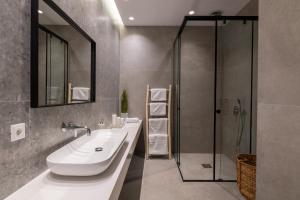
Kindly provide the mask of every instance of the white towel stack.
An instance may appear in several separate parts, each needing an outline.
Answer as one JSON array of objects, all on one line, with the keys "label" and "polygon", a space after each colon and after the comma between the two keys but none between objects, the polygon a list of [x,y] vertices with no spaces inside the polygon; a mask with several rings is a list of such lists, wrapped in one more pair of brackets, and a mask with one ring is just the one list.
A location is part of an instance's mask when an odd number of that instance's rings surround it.
[{"label": "white towel stack", "polygon": [[150,103],[150,115],[153,116],[164,116],[166,115],[167,105],[166,103]]},{"label": "white towel stack", "polygon": [[168,90],[165,88],[154,88],[150,90],[149,106],[147,106],[148,111],[148,115],[153,118],[148,118],[148,153],[151,155],[168,155],[169,151],[168,142],[169,137],[168,134],[168,125],[169,119],[167,118],[168,108],[167,99],[168,101]]},{"label": "white towel stack", "polygon": [[152,118],[150,119],[149,120],[149,134],[150,136],[156,134],[167,135],[168,125],[168,119],[166,118]]},{"label": "white towel stack", "polygon": [[168,137],[167,133],[168,129],[168,119],[166,118],[151,118],[153,119],[149,119],[149,154],[161,155],[165,155],[168,154]]},{"label": "white towel stack", "polygon": [[149,154],[156,155],[164,155],[168,154],[168,139],[167,135],[158,134],[154,134],[149,136]]},{"label": "white towel stack", "polygon": [[153,89],[149,90],[151,91],[151,101],[166,101],[167,99],[167,89],[163,88],[155,88],[157,89]]},{"label": "white towel stack", "polygon": [[88,101],[90,97],[90,88],[82,87],[74,87],[72,90],[72,100],[75,101]]}]

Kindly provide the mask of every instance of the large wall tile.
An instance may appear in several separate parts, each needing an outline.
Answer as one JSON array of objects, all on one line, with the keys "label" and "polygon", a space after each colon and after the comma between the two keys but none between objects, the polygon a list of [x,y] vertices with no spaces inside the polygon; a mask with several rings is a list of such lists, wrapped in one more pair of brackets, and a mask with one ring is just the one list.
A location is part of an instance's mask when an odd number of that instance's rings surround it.
[{"label": "large wall tile", "polygon": [[5,1],[1,1],[0,12],[1,23],[0,30],[0,53],[1,57],[0,62],[0,101],[28,101],[30,97],[29,92],[29,70],[30,54],[30,1],[3,0]]},{"label": "large wall tile", "polygon": [[178,29],[174,27],[169,28],[165,27],[128,27],[121,33],[120,50],[120,93],[124,89],[128,90],[129,106],[129,115],[141,118],[145,118],[145,109],[146,87],[148,83],[152,87],[163,87],[167,88],[171,82],[172,70],[172,46]]},{"label": "large wall tile", "polygon": [[121,63],[121,70],[129,69],[142,70],[159,70],[157,71],[166,70],[171,70],[171,66],[172,46],[177,32],[177,28],[173,27],[168,28],[166,27],[127,27],[121,35],[120,55]]},{"label": "large wall tile", "polygon": [[259,61],[259,101],[265,103],[292,105],[300,105],[300,95],[299,78],[300,70],[299,66],[300,60],[299,52],[300,46],[300,39],[299,34],[300,28],[299,13],[300,5],[298,1],[294,0],[288,2],[282,1],[275,2],[267,0],[260,3],[259,38],[260,42],[259,50],[260,48]]},{"label": "large wall tile", "polygon": [[197,26],[198,27],[186,27],[181,36],[181,48],[180,81],[180,151],[183,153],[212,153],[213,151],[214,112],[214,83],[215,77],[214,73],[215,69],[214,57],[215,37],[214,39],[215,28],[205,26],[201,27]]},{"label": "large wall tile", "polygon": [[[119,109],[119,73],[120,69],[119,56],[119,30],[112,22],[103,6],[101,1],[95,0],[88,1],[82,0],[78,1],[68,0],[54,0],[57,4],[81,26],[97,43],[96,66],[97,75],[96,80],[96,102],[90,104],[74,105],[55,107],[31,109],[29,100],[30,96],[29,92],[30,84],[29,76],[30,68],[30,0],[18,1],[20,0],[5,0],[1,2],[0,11],[1,24],[0,29],[0,54],[1,58],[0,73],[0,166],[0,180],[1,184],[0,191],[0,199],[4,198],[35,177],[47,168],[46,163],[46,158],[49,154],[68,142],[74,139],[73,133],[63,133],[61,130],[61,123],[71,121],[83,125],[87,125],[93,129],[97,128],[97,124],[102,118],[106,124],[110,126],[112,113],[117,113]],[[26,122],[26,139],[11,143],[10,140],[10,124]]]},{"label": "large wall tile", "polygon": [[300,199],[300,195],[299,191],[300,181],[299,171],[300,139],[299,133],[300,129],[299,123],[300,117],[300,91],[299,87],[300,81],[299,77],[300,73],[299,68],[300,56],[299,58],[300,44],[300,39],[299,35],[300,27],[299,14],[300,6],[300,2],[296,0],[285,1],[259,0],[259,29],[258,86],[258,113],[257,136],[258,142],[257,153],[258,157],[257,168],[257,200],[283,200],[281,199],[293,200]]},{"label": "large wall tile", "polygon": [[258,110],[258,145],[257,149],[258,155],[257,186],[257,199],[268,200],[280,200],[284,199],[291,200],[298,200],[300,196],[299,186],[300,188],[300,176],[299,172],[300,160],[299,161],[300,150],[299,146],[300,142],[299,132],[300,128],[299,119],[300,121],[300,106],[276,105],[259,103]]}]

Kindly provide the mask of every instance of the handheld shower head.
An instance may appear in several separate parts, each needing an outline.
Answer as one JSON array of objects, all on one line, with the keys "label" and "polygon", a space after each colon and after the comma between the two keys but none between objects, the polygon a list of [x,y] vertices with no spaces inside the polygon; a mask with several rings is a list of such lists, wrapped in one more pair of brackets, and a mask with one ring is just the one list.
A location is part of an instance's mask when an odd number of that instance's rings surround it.
[{"label": "handheld shower head", "polygon": [[238,97],[237,100],[237,101],[239,105],[241,105],[241,101]]},{"label": "handheld shower head", "polygon": [[237,115],[241,113],[242,110],[241,101],[238,97],[236,100],[237,100],[237,104],[234,105],[233,110],[233,114]]}]

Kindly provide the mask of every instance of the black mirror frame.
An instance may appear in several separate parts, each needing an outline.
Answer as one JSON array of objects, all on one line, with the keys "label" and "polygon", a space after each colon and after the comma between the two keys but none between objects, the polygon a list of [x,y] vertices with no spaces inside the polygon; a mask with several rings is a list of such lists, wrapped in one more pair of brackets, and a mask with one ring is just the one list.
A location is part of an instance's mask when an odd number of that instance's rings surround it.
[{"label": "black mirror frame", "polygon": [[58,106],[71,105],[80,104],[91,103],[95,102],[96,98],[96,42],[83,30],[57,5],[51,0],[42,0],[65,20],[84,37],[91,42],[91,87],[90,100],[89,102],[68,104],[66,101],[64,104],[57,105],[53,105],[39,106],[38,103],[38,42],[38,38],[39,16],[38,12],[39,4],[39,0],[31,0],[31,55],[30,82],[31,84],[30,89],[31,89],[30,93],[31,107],[34,108],[51,107]]}]

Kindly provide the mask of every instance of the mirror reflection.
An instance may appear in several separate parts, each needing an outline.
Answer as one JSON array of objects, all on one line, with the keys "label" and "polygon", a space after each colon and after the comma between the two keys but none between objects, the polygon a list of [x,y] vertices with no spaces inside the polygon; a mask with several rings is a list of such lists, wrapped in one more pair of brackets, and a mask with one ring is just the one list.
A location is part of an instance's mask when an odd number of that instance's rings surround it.
[{"label": "mirror reflection", "polygon": [[91,42],[87,39],[71,25],[58,14],[43,0],[39,0],[39,21],[38,32],[39,36],[38,49],[38,98],[38,102],[39,106],[48,106],[78,103],[85,103],[90,101],[91,97],[91,56]]}]

